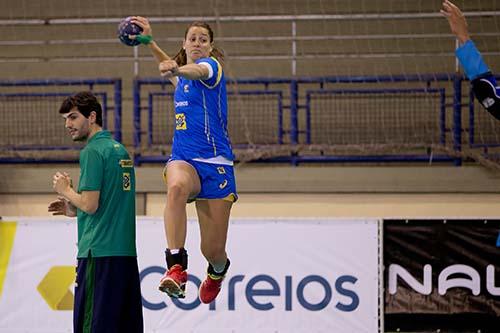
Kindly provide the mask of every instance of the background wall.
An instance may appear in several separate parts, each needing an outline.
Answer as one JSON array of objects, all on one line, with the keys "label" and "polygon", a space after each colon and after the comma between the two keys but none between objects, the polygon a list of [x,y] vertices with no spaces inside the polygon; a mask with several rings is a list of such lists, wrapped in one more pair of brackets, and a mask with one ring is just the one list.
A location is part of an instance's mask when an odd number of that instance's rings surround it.
[{"label": "background wall", "polygon": [[[465,166],[461,167],[443,166],[424,167],[420,166],[307,166],[294,167],[281,165],[246,165],[235,168],[240,199],[233,207],[232,217],[261,216],[316,216],[349,217],[498,217],[500,213],[500,174],[478,166]],[[78,169],[75,165],[22,166],[0,165],[0,216],[47,216],[47,204],[56,197],[51,188],[52,175],[57,171],[67,171],[74,179],[78,179]],[[161,166],[147,166],[137,168],[137,215],[162,216],[166,191],[161,180]],[[188,215],[195,218],[195,207],[192,203],[188,208]]]},{"label": "background wall", "polygon": [[[227,52],[226,71],[229,77],[274,77],[356,75],[419,75],[437,73],[453,73],[457,67],[454,55],[455,41],[444,18],[439,15],[441,1],[362,0],[358,1],[335,0],[319,1],[264,0],[198,1],[181,2],[150,0],[135,2],[121,0],[77,1],[52,0],[40,2],[26,0],[12,1],[1,0],[0,20],[2,28],[0,62],[0,80],[68,78],[120,77],[123,81],[123,142],[131,149],[132,140],[132,80],[136,77],[157,76],[157,67],[145,47],[134,49],[120,44],[116,37],[116,28],[121,18],[136,14],[152,18],[155,39],[171,55],[179,49],[186,24],[196,19],[208,19],[216,33],[216,43]],[[500,190],[497,172],[474,165],[459,167],[423,163],[415,165],[381,165],[367,164],[306,166],[293,167],[286,165],[245,165],[237,168],[238,185],[241,196],[233,211],[234,216],[297,216],[413,216],[436,215],[467,216],[495,216],[498,209]],[[55,170],[69,169],[76,179],[78,172],[75,165],[0,165],[0,215],[44,215],[47,202],[54,197],[50,187],[51,176]],[[500,2],[493,0],[455,1],[467,13],[471,33],[491,69],[500,69]],[[162,215],[164,190],[160,180],[161,164],[138,168],[138,214]],[[0,122],[5,126],[17,111],[14,125],[23,128],[22,110],[8,110],[10,117],[2,115]],[[464,134],[468,120],[464,118]],[[402,82],[391,87],[405,86]]]},{"label": "background wall", "polygon": [[[400,75],[443,73],[454,73],[456,66],[454,55],[455,41],[444,18],[439,13],[441,1],[360,0],[356,1],[336,0],[290,0],[274,1],[270,0],[192,1],[186,3],[170,1],[146,0],[139,3],[124,0],[76,1],[53,0],[38,2],[28,0],[10,1],[3,0],[0,21],[2,28],[0,62],[1,79],[93,78],[98,77],[118,77],[123,79],[123,139],[126,144],[132,144],[132,80],[135,76],[158,77],[157,67],[146,46],[136,49],[120,44],[116,36],[118,22],[124,17],[134,14],[151,17],[155,39],[169,54],[174,55],[180,47],[185,28],[193,20],[203,19],[209,21],[216,33],[216,44],[225,50],[227,58],[225,69],[227,75],[234,78],[253,77]],[[492,0],[455,1],[467,13],[472,36],[492,69],[500,68],[499,2]]]}]

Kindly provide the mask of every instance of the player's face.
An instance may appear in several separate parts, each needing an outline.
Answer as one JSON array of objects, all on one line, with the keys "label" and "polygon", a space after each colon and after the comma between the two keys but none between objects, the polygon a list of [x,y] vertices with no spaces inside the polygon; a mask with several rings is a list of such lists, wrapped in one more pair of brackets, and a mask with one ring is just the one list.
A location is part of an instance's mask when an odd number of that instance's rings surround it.
[{"label": "player's face", "polygon": [[212,50],[212,43],[211,43],[208,30],[202,27],[198,27],[194,26],[189,29],[183,44],[183,46],[186,52],[187,58],[193,62],[201,58],[209,57]]},{"label": "player's face", "polygon": [[73,141],[86,141],[90,133],[90,120],[81,114],[75,106],[69,113],[63,115],[65,122],[65,126],[69,133]]}]

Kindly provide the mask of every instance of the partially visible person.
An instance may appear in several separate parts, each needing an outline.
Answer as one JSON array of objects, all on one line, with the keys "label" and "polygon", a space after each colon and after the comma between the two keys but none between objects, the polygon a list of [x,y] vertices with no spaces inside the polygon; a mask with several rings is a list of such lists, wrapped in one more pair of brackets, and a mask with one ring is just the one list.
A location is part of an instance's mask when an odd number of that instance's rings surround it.
[{"label": "partially visible person", "polygon": [[464,15],[456,5],[449,1],[445,0],[440,11],[448,20],[451,30],[456,36],[460,44],[456,51],[456,55],[460,63],[464,69],[465,74],[471,82],[473,92],[477,99],[488,112],[496,118],[500,120],[500,89],[497,85],[496,79],[484,61],[479,51],[471,39],[469,35],[467,22]]},{"label": "partially visible person", "polygon": [[134,16],[131,22],[140,26],[143,30],[142,35],[130,36],[147,45],[158,62],[161,75],[170,80],[175,88],[174,100],[175,106],[175,129],[171,156],[165,167],[163,176],[167,186],[167,197],[164,215],[164,222],[167,244],[166,254],[167,272],[160,282],[159,289],[174,298],[184,298],[187,279],[188,257],[185,247],[187,216],[185,203],[195,201],[200,229],[201,243],[201,251],[208,263],[207,274],[199,289],[199,297],[202,303],[211,303],[217,296],[230,265],[226,250],[226,245],[231,207],[237,198],[233,164],[234,157],[227,129],[227,102],[226,85],[222,62],[224,54],[214,45],[214,34],[210,26],[204,22],[194,22],[186,29],[182,46],[176,56],[171,58],[157,44],[152,37],[152,30],[149,22],[145,17]]},{"label": "partially visible person", "polygon": [[139,333],[143,332],[142,300],[136,250],[135,189],[135,175],[133,163],[123,145],[112,139],[110,132],[102,130],[102,108],[95,96],[89,92],[80,92],[64,100],[59,111],[65,120],[65,126],[74,141],[85,141],[86,145],[80,154],[80,177],[77,191],[73,189],[70,176],[63,172],[57,172],[53,177],[53,188],[59,195],[58,200],[49,203],[48,211],[54,215],[77,216],[78,233],[77,273],[75,290],[73,324],[75,333],[91,332],[120,333],[124,332]]}]

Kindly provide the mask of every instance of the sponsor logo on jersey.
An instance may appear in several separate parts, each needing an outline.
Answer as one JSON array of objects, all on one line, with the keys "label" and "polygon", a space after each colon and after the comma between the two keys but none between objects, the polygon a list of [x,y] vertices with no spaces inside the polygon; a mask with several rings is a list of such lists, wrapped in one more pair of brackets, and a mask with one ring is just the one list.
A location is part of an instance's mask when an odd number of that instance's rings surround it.
[{"label": "sponsor logo on jersey", "polygon": [[130,191],[131,187],[131,182],[130,173],[123,173],[123,190],[126,191]]},{"label": "sponsor logo on jersey", "polygon": [[175,115],[176,121],[176,130],[186,130],[187,128],[186,122],[185,115],[184,113],[179,113]]},{"label": "sponsor logo on jersey", "polygon": [[119,163],[122,168],[132,168],[133,166],[133,161],[129,159],[121,159]]},{"label": "sponsor logo on jersey", "polygon": [[489,97],[485,99],[482,102],[483,106],[486,108],[488,108],[494,105],[495,104],[495,100],[493,98],[489,98]]},{"label": "sponsor logo on jersey", "polygon": [[189,105],[188,101],[178,101],[180,102],[175,102],[175,107],[185,107],[189,106]]}]

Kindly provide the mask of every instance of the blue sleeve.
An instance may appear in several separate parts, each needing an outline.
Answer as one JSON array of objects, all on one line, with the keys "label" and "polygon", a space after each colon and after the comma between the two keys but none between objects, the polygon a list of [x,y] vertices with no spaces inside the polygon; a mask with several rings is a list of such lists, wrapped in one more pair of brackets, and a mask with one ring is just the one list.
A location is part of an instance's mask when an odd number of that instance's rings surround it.
[{"label": "blue sleeve", "polygon": [[210,79],[204,80],[200,80],[205,84],[210,87],[214,87],[219,83],[222,73],[222,69],[218,61],[217,61],[213,58],[202,58],[197,60],[194,62],[198,64],[201,63],[208,63],[212,69],[213,74]]},{"label": "blue sleeve", "polygon": [[468,41],[458,48],[455,53],[459,61],[464,69],[465,74],[471,81],[477,78],[477,77],[490,71],[488,67],[485,63],[479,51],[476,47],[472,40],[468,40]]}]

